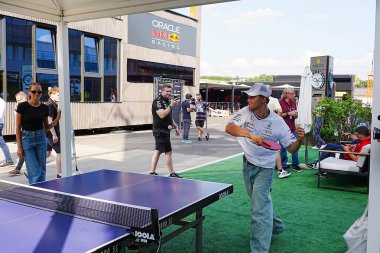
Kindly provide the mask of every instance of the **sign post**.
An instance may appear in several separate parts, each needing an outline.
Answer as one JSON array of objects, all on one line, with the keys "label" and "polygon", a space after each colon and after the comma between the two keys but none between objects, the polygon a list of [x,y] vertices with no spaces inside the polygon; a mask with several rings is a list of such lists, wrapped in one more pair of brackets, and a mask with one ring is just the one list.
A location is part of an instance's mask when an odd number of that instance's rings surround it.
[{"label": "sign post", "polygon": [[173,86],[172,96],[171,98],[175,97],[179,97],[178,104],[172,108],[172,115],[173,119],[179,127],[180,125],[181,127],[180,121],[181,123],[181,110],[182,92],[182,88],[185,83],[185,81],[184,80],[176,79],[165,78],[159,77],[155,77],[154,80],[154,98],[158,97],[161,93],[163,84],[167,83],[171,83]]}]

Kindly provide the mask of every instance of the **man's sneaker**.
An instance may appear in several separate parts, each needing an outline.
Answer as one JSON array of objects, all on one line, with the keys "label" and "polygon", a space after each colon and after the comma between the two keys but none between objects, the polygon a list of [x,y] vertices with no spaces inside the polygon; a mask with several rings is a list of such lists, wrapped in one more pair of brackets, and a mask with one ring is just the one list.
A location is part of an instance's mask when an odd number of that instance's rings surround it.
[{"label": "man's sneaker", "polygon": [[57,176],[56,176],[58,179],[63,177],[62,176],[61,174],[57,174]]},{"label": "man's sneaker", "polygon": [[12,169],[14,170],[9,171],[10,176],[16,176],[21,175],[21,174],[20,170],[16,169]]},{"label": "man's sneaker", "polygon": [[180,175],[174,172],[169,175],[171,177],[182,178]]},{"label": "man's sneaker", "polygon": [[6,161],[6,162],[0,165],[0,167],[14,166],[12,165],[14,165],[13,161]]},{"label": "man's sneaker", "polygon": [[308,163],[310,164],[305,164],[307,168],[312,169],[317,169],[316,163]]},{"label": "man's sneaker", "polygon": [[183,143],[188,144],[192,143],[192,141],[190,140],[184,140]]},{"label": "man's sneaker", "polygon": [[201,141],[201,137],[198,137],[198,141]]},{"label": "man's sneaker", "polygon": [[207,133],[205,137],[208,142],[209,139],[209,133]]},{"label": "man's sneaker", "polygon": [[148,174],[158,176],[159,174],[155,172],[151,172]]},{"label": "man's sneaker", "polygon": [[302,172],[302,169],[297,165],[298,166],[293,166],[293,170],[297,172]]},{"label": "man's sneaker", "polygon": [[289,172],[285,170],[282,170],[278,172],[278,175],[280,179],[285,178],[291,175],[291,172]]}]

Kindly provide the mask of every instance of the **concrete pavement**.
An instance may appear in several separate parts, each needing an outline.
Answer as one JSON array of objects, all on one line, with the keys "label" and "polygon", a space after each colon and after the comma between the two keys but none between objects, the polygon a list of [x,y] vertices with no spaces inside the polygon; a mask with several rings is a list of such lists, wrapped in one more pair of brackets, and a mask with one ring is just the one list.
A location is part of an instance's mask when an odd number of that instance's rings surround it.
[{"label": "concrete pavement", "polygon": [[[154,138],[151,131],[139,131],[137,132],[118,132],[105,134],[81,136],[75,137],[75,144],[77,156],[77,164],[80,171],[87,172],[102,169],[109,169],[132,172],[148,173],[154,148]],[[181,142],[181,136],[176,136],[172,132],[173,160],[175,171],[180,172],[224,159],[242,152],[242,151],[235,138],[225,133],[224,129],[228,119],[226,118],[220,118],[210,117],[208,120],[208,129],[210,133],[210,140],[206,141],[203,137],[201,142],[197,140],[197,131],[195,127],[190,129],[190,138],[194,142],[190,144],[185,144]],[[7,172],[15,168],[13,167],[8,167],[4,168],[0,168],[0,179],[28,184],[25,175],[10,177]],[[56,178],[55,155],[54,150],[51,157],[47,159],[47,180]],[[157,166],[157,173],[164,175],[168,174],[164,159],[164,155],[162,155]],[[17,147],[15,142],[7,142],[8,146],[12,154],[14,161],[18,161],[16,153]],[[0,152],[0,161],[4,160],[3,152]],[[25,171],[25,164],[22,171]]]}]

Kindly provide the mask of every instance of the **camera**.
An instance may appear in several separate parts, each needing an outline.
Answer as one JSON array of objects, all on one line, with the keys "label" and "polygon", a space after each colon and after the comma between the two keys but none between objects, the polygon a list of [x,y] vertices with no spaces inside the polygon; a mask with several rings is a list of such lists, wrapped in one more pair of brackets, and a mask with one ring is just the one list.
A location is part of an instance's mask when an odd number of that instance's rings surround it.
[{"label": "camera", "polygon": [[191,98],[190,104],[192,105],[196,105],[196,102],[195,98]]},{"label": "camera", "polygon": [[179,95],[173,95],[173,99],[177,101],[181,98],[180,97]]}]

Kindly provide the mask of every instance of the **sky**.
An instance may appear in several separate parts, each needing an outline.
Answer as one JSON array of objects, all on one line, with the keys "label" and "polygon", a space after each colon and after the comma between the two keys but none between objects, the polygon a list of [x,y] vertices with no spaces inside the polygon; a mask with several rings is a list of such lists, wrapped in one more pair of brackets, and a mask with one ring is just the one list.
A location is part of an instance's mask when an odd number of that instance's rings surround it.
[{"label": "sky", "polygon": [[261,74],[276,75],[300,75],[305,67],[310,65],[310,57],[314,56],[329,55],[334,57],[334,74],[357,74],[361,80],[366,80],[368,72],[372,69],[372,62],[374,46],[375,12],[375,0],[320,0],[316,1],[304,0],[242,0],[240,1],[202,6],[200,69],[201,76],[212,75],[238,77],[253,77]]}]

